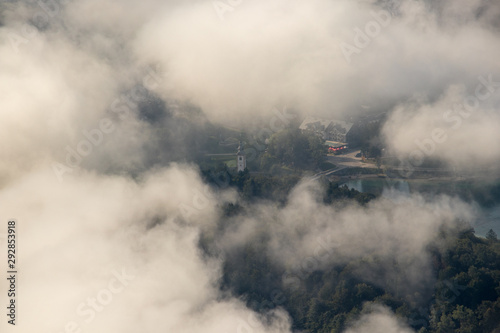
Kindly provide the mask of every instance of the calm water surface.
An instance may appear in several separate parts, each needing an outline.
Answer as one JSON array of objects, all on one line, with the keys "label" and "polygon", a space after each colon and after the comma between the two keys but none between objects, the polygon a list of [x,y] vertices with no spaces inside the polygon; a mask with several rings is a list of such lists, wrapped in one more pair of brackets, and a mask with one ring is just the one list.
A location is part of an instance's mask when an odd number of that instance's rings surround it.
[{"label": "calm water surface", "polygon": [[[375,178],[373,179],[362,179],[350,180],[344,183],[350,188],[356,189],[361,192],[368,192],[388,198],[392,200],[396,200],[410,196],[413,193],[422,193],[426,195],[430,195],[445,194],[454,196],[458,193],[466,192],[471,185],[467,182],[437,181],[413,180],[408,181],[404,180],[381,178]],[[484,236],[489,229],[493,229],[500,237],[500,205],[490,207],[486,207],[476,204],[477,208],[477,217],[473,225],[477,235]],[[476,190],[482,185],[474,185]],[[492,180],[495,182],[499,180]]]}]

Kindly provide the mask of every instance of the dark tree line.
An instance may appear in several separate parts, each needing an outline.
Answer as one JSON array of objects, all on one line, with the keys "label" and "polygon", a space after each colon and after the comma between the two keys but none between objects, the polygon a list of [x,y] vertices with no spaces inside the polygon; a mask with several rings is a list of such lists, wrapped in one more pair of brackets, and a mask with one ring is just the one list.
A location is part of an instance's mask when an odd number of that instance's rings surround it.
[{"label": "dark tree line", "polygon": [[278,132],[270,137],[267,149],[261,160],[261,167],[265,170],[269,170],[275,165],[281,165],[295,169],[305,169],[316,168],[324,159],[327,153],[327,149],[322,138],[313,133],[304,132],[297,128],[291,128]]},{"label": "dark tree line", "polygon": [[[355,272],[364,265],[363,260],[355,260],[346,264],[312,272],[304,276],[300,284],[293,289],[283,284],[283,270],[275,265],[265,254],[265,239],[239,249],[228,257],[224,266],[223,289],[231,291],[246,300],[249,306],[255,310],[264,312],[277,306],[283,307],[292,316],[294,328],[306,332],[342,332],[349,324],[357,319],[367,303],[381,304],[390,307],[400,319],[420,333],[429,332],[443,333],[456,332],[500,332],[500,245],[498,240],[487,240],[476,237],[472,232],[465,232],[458,237],[443,256],[435,255],[434,260],[438,267],[435,272],[437,281],[433,287],[432,297],[422,303],[397,294],[390,288],[384,288],[367,281],[363,281]],[[275,300],[278,294],[280,302]]]},{"label": "dark tree line", "polygon": [[[341,332],[353,321],[357,320],[367,303],[380,304],[391,308],[398,317],[420,333],[431,332],[500,332],[500,243],[492,229],[485,238],[476,237],[473,230],[466,230],[457,235],[442,234],[439,242],[446,245],[446,250],[429,248],[428,252],[433,262],[435,283],[427,287],[430,292],[428,297],[408,296],[395,290],[390,280],[386,286],[363,280],[356,272],[364,268],[366,258],[353,260],[347,263],[309,272],[300,276],[300,284],[285,284],[283,277],[286,272],[266,255],[268,238],[265,234],[226,255],[223,267],[222,289],[229,291],[245,300],[250,307],[263,313],[275,307],[282,307],[291,315],[294,329],[306,332]],[[249,212],[250,207],[247,203],[256,200],[270,200],[279,205],[286,203],[287,195],[300,179],[294,176],[286,178],[267,175],[252,175],[247,172],[229,175],[224,184],[237,189],[241,198],[240,203],[224,204],[221,208],[220,228],[224,229]],[[355,201],[363,206],[375,197],[334,183],[326,183],[323,201],[327,205]],[[201,245],[209,254],[213,238],[202,237]],[[380,261],[380,266],[393,265],[396,272],[405,268],[394,264]],[[215,179],[206,173],[206,180],[215,184]],[[371,257],[370,261],[376,264],[381,258]]]}]

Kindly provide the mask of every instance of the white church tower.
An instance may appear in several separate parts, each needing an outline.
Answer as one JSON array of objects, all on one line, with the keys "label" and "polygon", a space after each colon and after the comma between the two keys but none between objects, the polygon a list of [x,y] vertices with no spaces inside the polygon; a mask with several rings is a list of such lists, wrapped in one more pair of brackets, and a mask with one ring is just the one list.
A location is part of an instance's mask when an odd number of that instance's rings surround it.
[{"label": "white church tower", "polygon": [[237,170],[238,172],[242,171],[243,172],[245,170],[246,166],[246,158],[245,154],[243,150],[241,140],[238,147],[237,158]]}]

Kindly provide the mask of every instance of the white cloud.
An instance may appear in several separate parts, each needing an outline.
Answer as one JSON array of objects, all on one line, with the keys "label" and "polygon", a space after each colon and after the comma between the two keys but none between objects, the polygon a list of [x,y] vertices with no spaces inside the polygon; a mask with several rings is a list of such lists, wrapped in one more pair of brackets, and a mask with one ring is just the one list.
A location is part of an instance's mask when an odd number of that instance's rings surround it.
[{"label": "white cloud", "polygon": [[[0,214],[18,218],[20,231],[21,332],[61,332],[69,320],[83,321],[75,312],[79,304],[107,287],[114,270],[130,269],[137,278],[87,325],[90,332],[184,331],[189,332],[233,332],[247,324],[257,332],[286,332],[291,328],[287,315],[278,310],[271,322],[251,319],[254,314],[235,298],[219,299],[217,282],[220,277],[220,262],[201,257],[197,244],[198,233],[216,224],[216,202],[233,198],[234,193],[214,194],[204,187],[196,170],[181,164],[147,171],[149,154],[143,148],[159,138],[151,125],[139,119],[135,106],[128,117],[117,117],[112,107],[118,98],[123,107],[123,95],[143,80],[148,66],[157,65],[163,72],[161,82],[155,91],[162,99],[177,98],[201,107],[210,119],[228,123],[268,116],[273,107],[294,106],[305,114],[335,116],[365,112],[361,105],[369,106],[368,111],[385,111],[396,105],[384,130],[393,151],[405,155],[415,150],[415,140],[426,140],[436,126],[454,125],[441,118],[448,105],[474,94],[478,76],[492,74],[495,81],[500,79],[498,23],[499,6],[481,1],[443,1],[441,6],[404,1],[398,6],[391,4],[392,20],[348,63],[338,45],[355,42],[357,26],[362,30],[374,19],[370,11],[382,9],[370,1],[244,1],[220,20],[211,1],[149,1],[84,0],[80,1],[56,1],[57,9],[50,17],[36,2],[13,1],[1,4],[0,49]],[[271,234],[270,250],[276,260],[288,265],[300,264],[318,250],[317,238],[327,233],[340,252],[326,261],[346,260],[372,253],[383,256],[397,252],[399,260],[412,260],[413,267],[426,267],[428,261],[422,252],[440,226],[449,226],[456,217],[469,217],[469,208],[454,199],[441,197],[432,202],[416,197],[394,204],[380,199],[366,207],[331,208],[318,203],[317,190],[301,184],[292,195],[291,204],[283,209],[256,207],[258,217],[251,217],[235,232],[229,231],[225,246],[234,246],[247,241],[257,225]],[[490,97],[443,142],[435,147],[435,154],[458,165],[498,163],[498,149],[488,147],[499,139],[498,95]],[[109,118],[115,127],[61,183],[51,168],[52,163],[66,163],[67,147],[75,150],[85,137],[82,131],[96,129],[103,118]],[[382,320],[392,326],[397,324],[383,313],[367,319],[365,326]],[[261,221],[276,220],[277,224],[262,226]]]},{"label": "white cloud", "polygon": [[[138,183],[122,177],[110,177],[88,174],[68,178],[64,183],[54,183],[51,170],[37,171],[15,184],[4,187],[0,193],[0,209],[17,218],[19,259],[18,266],[18,321],[20,332],[63,332],[67,323],[75,322],[83,331],[102,332],[136,332],[141,329],[150,332],[240,332],[240,326],[249,325],[256,332],[289,332],[288,315],[278,310],[271,321],[262,321],[239,300],[232,298],[218,299],[218,282],[221,273],[219,260],[203,258],[197,243],[200,230],[215,220],[216,195],[212,193],[203,206],[192,203],[197,191],[208,193],[194,171],[182,165],[150,174],[144,181]],[[185,216],[179,208],[182,202],[193,205],[194,215]],[[125,282],[115,281],[118,274]],[[104,290],[119,290],[111,293]]]},{"label": "white cloud", "polygon": [[345,331],[345,333],[413,333],[414,331],[406,325],[400,322],[388,308],[380,306],[373,306],[369,308],[370,313],[364,315],[350,328]]}]

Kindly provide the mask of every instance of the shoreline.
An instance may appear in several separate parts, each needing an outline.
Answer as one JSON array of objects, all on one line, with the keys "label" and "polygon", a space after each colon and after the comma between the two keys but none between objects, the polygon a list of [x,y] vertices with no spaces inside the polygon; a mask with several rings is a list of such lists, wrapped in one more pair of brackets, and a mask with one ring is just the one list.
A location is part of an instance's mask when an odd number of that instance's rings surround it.
[{"label": "shoreline", "polygon": [[437,183],[442,182],[446,183],[461,182],[485,182],[483,181],[492,182],[500,182],[500,175],[482,175],[460,176],[448,176],[426,175],[418,175],[410,177],[392,177],[385,174],[379,173],[381,174],[363,174],[341,175],[332,174],[327,176],[330,181],[335,181],[344,183],[351,180],[377,179],[384,180],[388,180],[412,182],[416,183],[419,182],[424,182]]}]

